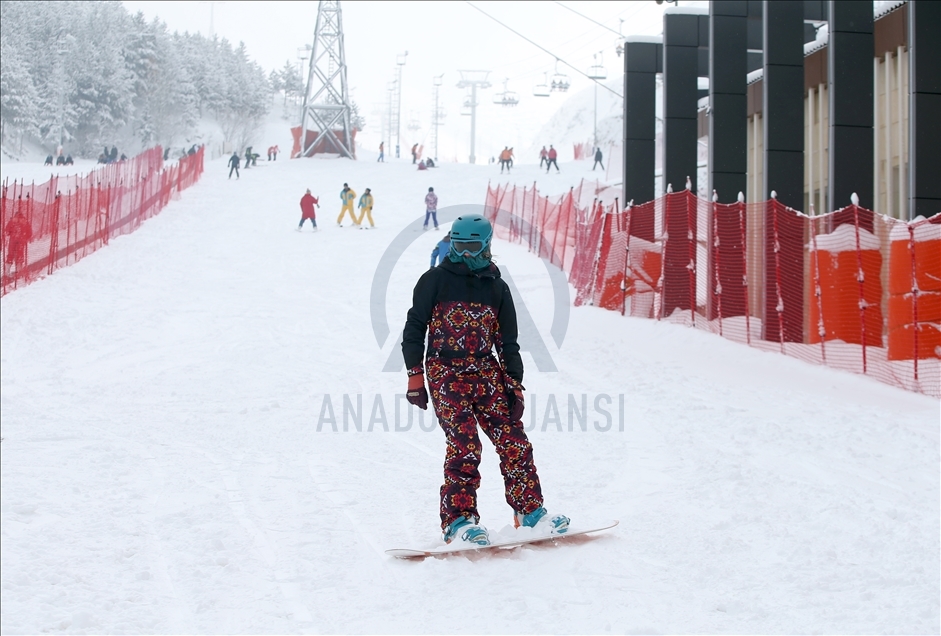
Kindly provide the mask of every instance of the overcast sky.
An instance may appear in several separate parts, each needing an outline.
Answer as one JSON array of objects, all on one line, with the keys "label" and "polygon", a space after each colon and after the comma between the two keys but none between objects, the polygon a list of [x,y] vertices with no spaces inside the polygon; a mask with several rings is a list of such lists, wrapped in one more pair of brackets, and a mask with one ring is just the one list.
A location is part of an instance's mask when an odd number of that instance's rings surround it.
[{"label": "overcast sky", "polygon": [[[463,150],[452,141],[469,136],[469,118],[460,115],[465,90],[456,88],[460,69],[488,70],[493,87],[479,96],[478,123],[478,156],[502,145],[529,146],[540,127],[567,97],[564,93],[541,99],[533,96],[533,86],[555,71],[555,56],[585,71],[597,60],[605,66],[609,76],[620,73],[622,60],[615,53],[619,35],[654,35],[662,32],[662,6],[651,0],[628,2],[476,2],[472,3],[553,53],[547,54],[479,12],[469,2],[381,2],[349,1],[341,3],[350,92],[368,123],[361,139],[371,142],[380,138],[381,113],[388,109],[388,86],[394,75],[397,55],[409,51],[403,71],[402,140],[430,143],[429,127],[433,105],[433,76],[445,74],[440,100],[448,115],[441,133],[442,155]],[[267,71],[282,67],[287,60],[298,64],[298,49],[313,43],[318,2],[198,2],[124,1],[130,12],[142,11],[148,19],[159,17],[173,30],[210,34],[210,30],[234,43],[244,42],[251,57]],[[492,104],[493,93],[501,91],[504,79],[509,78],[508,88],[519,93],[520,105],[510,108]],[[590,81],[559,62],[559,70],[570,77],[571,93],[590,86]],[[414,121],[423,129],[408,132],[407,124]],[[570,8],[608,27],[597,25],[566,8]],[[702,2],[683,2],[687,5],[706,5]]]}]

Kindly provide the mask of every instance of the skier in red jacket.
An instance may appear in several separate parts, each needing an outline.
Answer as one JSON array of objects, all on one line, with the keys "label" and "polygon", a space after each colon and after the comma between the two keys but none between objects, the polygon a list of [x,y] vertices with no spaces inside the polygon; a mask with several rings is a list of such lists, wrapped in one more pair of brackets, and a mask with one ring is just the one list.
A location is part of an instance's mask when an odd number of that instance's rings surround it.
[{"label": "skier in red jacket", "polygon": [[305,219],[310,219],[314,231],[317,231],[316,216],[315,208],[320,206],[318,199],[312,196],[310,189],[307,189],[305,194],[300,201],[300,205],[302,213],[302,217],[296,231],[301,232]]},{"label": "skier in red jacket", "polygon": [[557,152],[552,145],[550,145],[547,157],[548,157],[547,165],[547,175],[554,164],[558,172],[560,172],[557,162]]},{"label": "skier in red jacket", "polygon": [[31,223],[19,208],[3,229],[3,237],[8,241],[4,261],[7,270],[14,266],[18,274],[27,265],[27,247],[32,235]]}]

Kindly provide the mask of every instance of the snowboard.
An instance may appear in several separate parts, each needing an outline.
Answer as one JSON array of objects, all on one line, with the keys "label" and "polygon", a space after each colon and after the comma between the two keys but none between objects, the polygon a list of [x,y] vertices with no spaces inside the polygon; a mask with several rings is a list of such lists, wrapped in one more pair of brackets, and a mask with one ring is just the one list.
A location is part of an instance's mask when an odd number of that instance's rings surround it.
[{"label": "snowboard", "polygon": [[487,546],[483,546],[446,544],[427,549],[416,549],[402,548],[385,550],[386,554],[397,558],[408,559],[423,559],[427,557],[458,554],[475,554],[545,542],[557,543],[576,537],[607,530],[618,525],[619,521],[610,521],[593,526],[571,526],[565,534],[533,534],[522,528],[508,533],[502,532],[492,537],[493,543]]}]

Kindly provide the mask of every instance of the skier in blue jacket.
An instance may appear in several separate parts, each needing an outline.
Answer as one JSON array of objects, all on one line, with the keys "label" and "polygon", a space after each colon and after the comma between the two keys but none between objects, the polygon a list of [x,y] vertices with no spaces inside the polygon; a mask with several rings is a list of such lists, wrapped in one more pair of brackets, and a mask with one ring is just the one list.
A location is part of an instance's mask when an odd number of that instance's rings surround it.
[{"label": "skier in blue jacket", "polygon": [[450,250],[450,232],[448,232],[442,240],[437,243],[431,254],[431,258],[430,267],[433,268],[445,260]]}]

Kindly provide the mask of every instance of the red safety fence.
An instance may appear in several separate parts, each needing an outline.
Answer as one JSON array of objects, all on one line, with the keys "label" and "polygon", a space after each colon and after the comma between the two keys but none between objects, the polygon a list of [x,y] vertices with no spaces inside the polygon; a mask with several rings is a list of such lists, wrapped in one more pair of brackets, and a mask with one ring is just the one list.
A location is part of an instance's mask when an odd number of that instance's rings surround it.
[{"label": "red safety fence", "polygon": [[576,291],[575,305],[596,305],[628,316],[673,321],[709,331],[743,344],[866,375],[895,386],[941,398],[941,215],[906,223],[854,205],[823,215],[809,217],[772,199],[761,203],[718,204],[701,199],[688,191],[667,194],[651,202],[620,209],[617,200],[609,204],[579,201],[590,195],[584,185],[558,197],[541,196],[534,185],[532,189],[506,186],[488,189],[485,205],[499,238],[526,244],[530,250],[565,270]]},{"label": "red safety fence", "polygon": [[204,169],[203,148],[171,165],[163,164],[163,150],[158,145],[129,160],[104,166],[82,176],[54,177],[40,185],[8,180],[3,184],[0,202],[0,226],[2,230],[2,295],[77,261],[108,243],[111,238],[132,232],[145,220],[155,215],[182,191],[198,181]]}]

